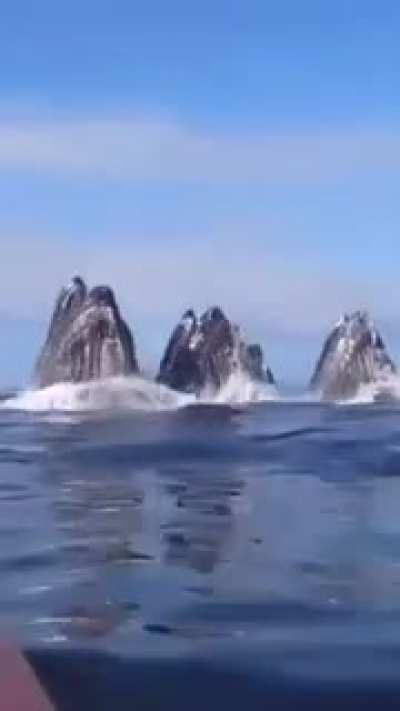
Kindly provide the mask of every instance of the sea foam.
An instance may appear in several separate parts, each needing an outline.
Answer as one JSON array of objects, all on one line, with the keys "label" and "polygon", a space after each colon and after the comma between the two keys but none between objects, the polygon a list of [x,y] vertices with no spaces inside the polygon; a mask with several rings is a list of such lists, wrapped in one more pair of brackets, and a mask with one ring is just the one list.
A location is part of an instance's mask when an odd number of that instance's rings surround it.
[{"label": "sea foam", "polygon": [[40,389],[29,389],[2,403],[2,407],[21,410],[34,411],[91,411],[113,409],[128,409],[150,411],[176,409],[192,402],[194,397],[175,392],[164,386],[138,376],[112,378],[77,384],[67,383],[59,383]]},{"label": "sea foam", "polygon": [[215,394],[205,389],[198,399],[194,395],[177,392],[165,386],[140,376],[118,377],[77,384],[67,383],[59,383],[40,389],[28,389],[0,403],[0,408],[42,412],[49,411],[74,411],[72,412],[128,409],[132,410],[151,411],[173,410],[197,403],[218,404],[243,404],[277,399],[278,395],[273,386],[254,382],[245,374],[239,371],[230,376],[226,384]]},{"label": "sea foam", "polygon": [[344,400],[338,400],[337,403],[346,405],[353,404],[368,404],[380,401],[400,400],[400,376],[395,374],[387,374],[385,377],[371,383],[360,385],[357,392],[352,398]]}]

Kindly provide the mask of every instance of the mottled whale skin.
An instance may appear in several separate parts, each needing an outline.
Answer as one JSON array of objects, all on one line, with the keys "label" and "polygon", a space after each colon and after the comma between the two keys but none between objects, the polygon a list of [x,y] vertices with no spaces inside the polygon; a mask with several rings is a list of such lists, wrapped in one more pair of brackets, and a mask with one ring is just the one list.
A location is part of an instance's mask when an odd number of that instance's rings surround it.
[{"label": "mottled whale skin", "polygon": [[333,328],[325,343],[310,383],[311,389],[319,393],[323,399],[331,400],[346,399],[354,397],[362,384],[385,382],[389,375],[396,373],[396,368],[392,360],[389,356],[381,336],[366,312],[355,311],[342,317]]},{"label": "mottled whale skin", "polygon": [[263,355],[261,347],[257,344],[247,346],[241,339],[238,327],[231,323],[220,308],[216,306],[205,311],[199,319],[192,309],[187,310],[172,333],[161,361],[157,381],[177,390],[199,394],[206,388],[216,391],[220,389],[232,373],[240,368],[249,374],[252,379],[268,383],[275,382],[270,369],[263,370]]},{"label": "mottled whale skin", "polygon": [[121,316],[112,290],[106,286],[97,286],[88,291],[86,284],[79,276],[75,276],[67,287],[63,288],[58,296],[50,323],[46,340],[38,359],[34,372],[33,380],[35,385],[42,387],[61,382],[83,382],[106,377],[129,374],[138,372],[134,341],[129,328]]}]

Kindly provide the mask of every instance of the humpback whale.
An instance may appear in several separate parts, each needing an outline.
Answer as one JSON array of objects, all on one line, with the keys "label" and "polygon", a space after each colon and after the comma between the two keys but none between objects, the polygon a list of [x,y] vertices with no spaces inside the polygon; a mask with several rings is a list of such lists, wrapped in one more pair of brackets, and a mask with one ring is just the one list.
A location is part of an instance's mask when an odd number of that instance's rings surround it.
[{"label": "humpback whale", "polygon": [[366,312],[357,311],[344,315],[336,324],[325,342],[310,383],[311,389],[318,392],[325,399],[345,399],[354,396],[362,384],[384,381],[389,375],[396,372],[396,367],[387,352],[384,343],[380,334]]},{"label": "humpback whale", "polygon": [[84,281],[78,276],[74,276],[68,286],[63,288],[58,296],[50,322],[47,337],[36,364],[33,379],[35,384],[42,387],[59,382],[82,382],[94,379],[138,372],[138,366],[133,338],[129,328],[121,316],[112,290],[107,286],[96,286],[89,291]]},{"label": "humpback whale", "polygon": [[239,328],[231,323],[220,308],[216,306],[206,310],[199,319],[192,309],[187,310],[172,333],[161,361],[157,381],[177,390],[199,394],[204,388],[209,387],[215,391],[219,390],[233,372],[242,369],[253,379],[268,383],[275,382],[270,369],[263,369],[263,352],[258,344],[247,345],[241,340]]}]

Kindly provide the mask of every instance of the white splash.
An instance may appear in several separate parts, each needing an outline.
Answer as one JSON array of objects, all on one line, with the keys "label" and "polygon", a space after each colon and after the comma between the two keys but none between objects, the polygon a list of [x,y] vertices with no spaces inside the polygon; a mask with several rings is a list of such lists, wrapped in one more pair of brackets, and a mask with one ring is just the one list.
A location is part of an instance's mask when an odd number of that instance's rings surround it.
[{"label": "white splash", "polygon": [[118,377],[78,384],[60,383],[45,388],[27,390],[1,404],[2,408],[32,411],[88,411],[128,409],[146,411],[155,411],[177,409],[193,402],[193,396],[175,392],[164,386],[138,376]]},{"label": "white splash", "polygon": [[175,410],[196,403],[219,404],[242,404],[265,401],[278,398],[276,390],[273,386],[254,382],[245,374],[239,371],[232,375],[224,386],[215,394],[205,390],[197,400],[194,395],[177,392],[152,380],[137,376],[117,377],[80,384],[60,383],[41,389],[28,389],[0,403],[0,408],[42,412],[56,411],[63,412],[84,412],[108,410],[126,410],[149,411]]},{"label": "white splash", "polygon": [[[231,375],[224,386],[211,398],[211,402],[229,404],[243,404],[261,402],[279,399],[278,393],[276,387],[272,385],[252,380],[243,370],[239,369]],[[206,399],[206,392],[201,398]]]},{"label": "white splash", "polygon": [[400,400],[400,375],[392,374],[388,374],[380,379],[370,383],[360,385],[356,395],[349,399],[336,401],[339,405],[360,404],[368,404],[376,402],[380,400]]}]

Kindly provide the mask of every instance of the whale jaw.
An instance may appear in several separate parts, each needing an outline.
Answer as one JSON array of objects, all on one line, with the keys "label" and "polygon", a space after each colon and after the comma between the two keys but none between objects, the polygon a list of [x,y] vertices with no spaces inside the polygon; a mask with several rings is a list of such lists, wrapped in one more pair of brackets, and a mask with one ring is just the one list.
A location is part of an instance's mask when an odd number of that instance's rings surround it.
[{"label": "whale jaw", "polygon": [[355,396],[361,385],[382,381],[397,370],[387,352],[383,341],[375,326],[366,313],[357,311],[350,314],[345,314],[333,328],[325,343],[310,383],[311,389],[320,393],[323,398],[328,400],[347,399]]},{"label": "whale jaw", "polygon": [[124,375],[138,371],[134,342],[130,330],[121,317],[112,290],[108,287],[95,287],[89,293],[82,279],[76,277],[67,288],[62,290],[56,303],[47,338],[35,368],[34,380],[41,388],[58,382],[81,382],[113,376]]},{"label": "whale jaw", "polygon": [[[173,332],[161,361],[157,381],[167,385],[174,389],[199,395],[204,390],[217,392],[227,381],[232,374],[241,370],[247,373],[251,379],[269,383],[274,381],[269,369],[263,372],[263,356],[261,346],[247,346],[241,341],[238,327],[232,324],[218,306],[208,309],[198,320],[192,310],[187,311]],[[189,313],[190,319],[186,318]]]},{"label": "whale jaw", "polygon": [[247,346],[243,344],[244,348],[242,356],[242,361],[245,368],[254,381],[263,381],[272,386],[275,382],[271,369],[268,367],[264,370],[263,355],[262,347],[258,344],[251,344]]}]

